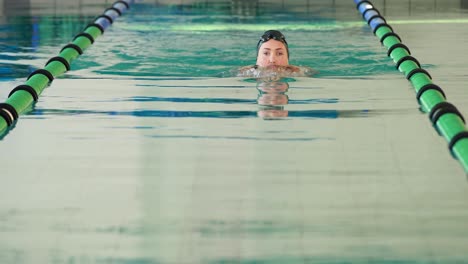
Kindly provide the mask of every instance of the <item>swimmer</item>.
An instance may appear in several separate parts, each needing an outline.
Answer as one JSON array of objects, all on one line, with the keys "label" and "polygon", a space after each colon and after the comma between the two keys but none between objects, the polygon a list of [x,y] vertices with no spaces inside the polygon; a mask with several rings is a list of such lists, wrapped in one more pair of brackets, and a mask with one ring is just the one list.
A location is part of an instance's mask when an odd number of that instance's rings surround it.
[{"label": "swimmer", "polygon": [[256,65],[243,67],[239,69],[238,76],[241,77],[251,77],[272,80],[277,80],[283,77],[304,77],[311,76],[317,72],[308,67],[289,65],[289,51],[288,44],[284,36],[280,31],[274,30],[267,30],[261,37],[257,45],[257,56]]}]

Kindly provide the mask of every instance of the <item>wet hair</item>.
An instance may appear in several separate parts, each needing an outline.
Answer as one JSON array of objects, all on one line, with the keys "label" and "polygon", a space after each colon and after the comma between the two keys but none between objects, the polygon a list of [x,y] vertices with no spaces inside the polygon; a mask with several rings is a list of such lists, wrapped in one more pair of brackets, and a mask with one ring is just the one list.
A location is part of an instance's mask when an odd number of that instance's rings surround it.
[{"label": "wet hair", "polygon": [[288,57],[289,59],[289,53],[288,44],[286,41],[285,37],[280,31],[274,30],[267,30],[269,31],[265,31],[258,42],[257,47],[257,57],[261,46],[262,46],[262,44],[272,39],[282,42],[285,45]]}]

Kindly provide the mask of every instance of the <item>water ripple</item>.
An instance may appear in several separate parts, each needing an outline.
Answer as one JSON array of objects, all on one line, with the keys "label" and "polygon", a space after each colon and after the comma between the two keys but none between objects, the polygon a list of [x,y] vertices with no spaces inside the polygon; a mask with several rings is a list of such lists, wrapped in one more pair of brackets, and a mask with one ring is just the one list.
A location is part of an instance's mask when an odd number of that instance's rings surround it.
[{"label": "water ripple", "polygon": [[348,118],[359,117],[366,117],[371,111],[365,109],[361,110],[293,110],[289,111],[280,106],[278,107],[266,107],[259,111],[187,111],[153,110],[118,111],[104,111],[82,110],[41,109],[37,108],[27,115],[38,117],[38,118],[50,115],[95,115],[118,116],[150,117],[173,118],[241,118],[258,117],[259,112],[272,111],[285,111],[286,115],[282,117],[314,118],[333,118],[344,117]]}]

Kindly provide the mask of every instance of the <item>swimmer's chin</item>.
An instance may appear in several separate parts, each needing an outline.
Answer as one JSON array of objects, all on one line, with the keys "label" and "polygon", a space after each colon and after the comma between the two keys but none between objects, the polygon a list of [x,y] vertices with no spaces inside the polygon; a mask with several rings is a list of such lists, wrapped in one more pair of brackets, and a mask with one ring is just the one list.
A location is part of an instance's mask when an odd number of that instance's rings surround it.
[{"label": "swimmer's chin", "polygon": [[260,68],[267,69],[277,69],[285,67],[287,65],[283,65],[269,64],[271,65],[261,66],[260,67]]}]

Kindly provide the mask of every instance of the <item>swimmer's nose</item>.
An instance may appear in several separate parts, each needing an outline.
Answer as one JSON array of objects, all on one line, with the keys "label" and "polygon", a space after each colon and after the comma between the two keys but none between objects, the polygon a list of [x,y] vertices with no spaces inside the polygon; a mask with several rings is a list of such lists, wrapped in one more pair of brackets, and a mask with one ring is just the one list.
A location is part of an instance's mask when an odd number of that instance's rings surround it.
[{"label": "swimmer's nose", "polygon": [[269,61],[271,64],[277,63],[276,62],[276,56],[272,54],[271,56],[270,54]]}]

